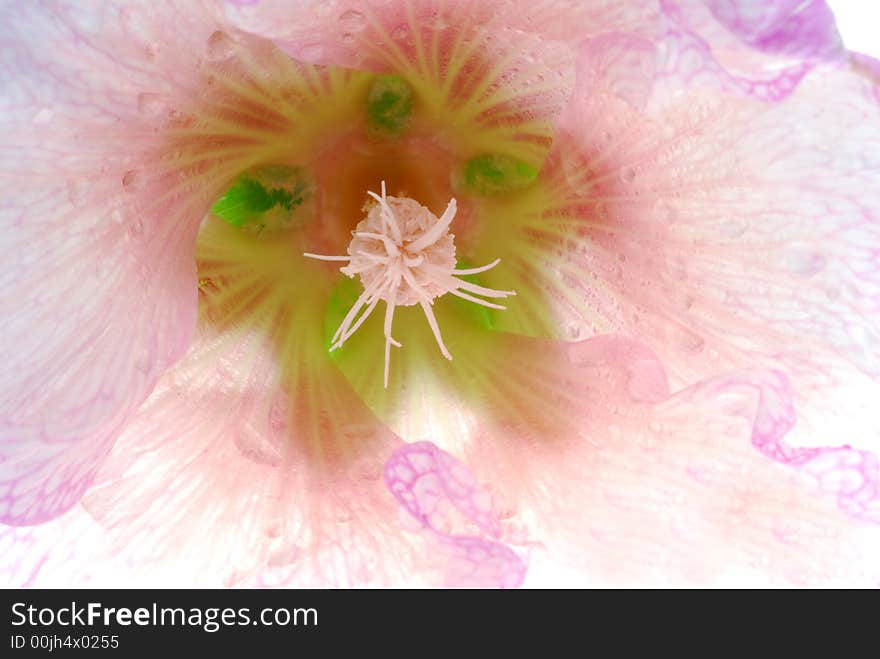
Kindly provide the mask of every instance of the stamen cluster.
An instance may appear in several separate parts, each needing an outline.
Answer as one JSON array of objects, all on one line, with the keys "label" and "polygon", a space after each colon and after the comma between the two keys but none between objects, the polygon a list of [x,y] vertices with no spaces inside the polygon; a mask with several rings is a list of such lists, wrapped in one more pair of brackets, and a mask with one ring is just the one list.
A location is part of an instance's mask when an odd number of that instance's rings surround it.
[{"label": "stamen cluster", "polygon": [[436,298],[449,293],[482,306],[502,310],[506,307],[475,297],[500,298],[515,295],[515,291],[501,291],[480,286],[456,277],[482,273],[498,265],[500,259],[482,267],[456,270],[454,235],[448,231],[457,211],[456,199],[452,198],[442,216],[438,218],[428,209],[414,200],[404,197],[388,197],[383,180],[380,195],[373,192],[368,193],[376,202],[356,228],[346,256],[329,256],[305,253],[307,257],[321,260],[350,262],[340,270],[350,277],[360,276],[364,290],[343,320],[332,339],[331,351],[338,349],[353,335],[373,312],[381,299],[386,305],[384,322],[385,352],[384,384],[387,388],[391,346],[401,347],[401,343],[394,339],[391,332],[394,312],[397,307],[420,304],[443,357],[452,360],[451,355],[445,345],[432,307]]}]

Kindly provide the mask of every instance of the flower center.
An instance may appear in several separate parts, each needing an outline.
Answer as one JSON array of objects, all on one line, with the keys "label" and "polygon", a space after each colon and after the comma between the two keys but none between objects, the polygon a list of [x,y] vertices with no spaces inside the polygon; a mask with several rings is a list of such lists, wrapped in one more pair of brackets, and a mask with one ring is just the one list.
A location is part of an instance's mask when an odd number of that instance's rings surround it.
[{"label": "flower center", "polygon": [[387,389],[391,346],[403,347],[392,335],[393,316],[396,306],[420,305],[443,356],[451,360],[452,356],[445,345],[432,307],[436,298],[449,293],[479,305],[495,309],[506,308],[478,297],[499,298],[515,295],[515,291],[499,291],[461,280],[457,276],[478,274],[496,266],[500,259],[482,267],[456,270],[454,235],[448,231],[457,211],[456,199],[451,199],[444,213],[438,218],[431,211],[414,200],[406,197],[387,197],[384,180],[381,185],[381,196],[372,191],[367,193],[377,202],[370,205],[366,217],[357,225],[345,256],[332,256],[304,253],[306,257],[329,261],[348,261],[340,271],[350,277],[359,276],[364,290],[343,320],[333,337],[330,351],[340,348],[360,327],[373,312],[381,299],[385,301],[384,337],[385,341],[384,385]]}]

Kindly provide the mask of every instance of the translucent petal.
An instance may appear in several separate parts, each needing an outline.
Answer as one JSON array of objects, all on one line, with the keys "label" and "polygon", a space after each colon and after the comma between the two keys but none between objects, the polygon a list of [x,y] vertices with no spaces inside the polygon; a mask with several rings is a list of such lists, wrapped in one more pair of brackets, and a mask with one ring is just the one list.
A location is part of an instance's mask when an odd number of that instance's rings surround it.
[{"label": "translucent petal", "polygon": [[834,15],[824,0],[690,0],[664,0],[662,4],[668,14],[685,23],[688,28],[697,32],[718,51],[728,50],[732,55],[736,50],[742,54],[745,49],[730,41],[731,36],[754,49],[779,57],[802,59],[841,59],[844,55],[844,49],[835,26]]},{"label": "translucent petal", "polygon": [[[401,441],[380,426],[339,375],[325,353],[320,315],[313,313],[315,300],[322,296],[322,264],[285,258],[286,246],[242,234],[230,226],[215,221],[200,236],[201,319],[196,340],[185,358],[167,373],[118,439],[82,505],[104,533],[90,551],[114,555],[116,569],[133,571],[125,580],[170,584],[182,578],[190,584],[229,585],[245,583],[319,585],[381,585],[411,572],[415,579],[422,560],[416,550],[423,541],[398,527],[395,503],[382,480],[383,462]],[[249,249],[260,253],[249,263],[264,264],[281,259],[291,265],[275,280],[271,266],[245,273],[234,255]]]},{"label": "translucent petal", "polygon": [[654,88],[645,102],[642,67],[599,67],[613,74],[602,87],[591,45],[586,44],[581,65],[583,76],[539,185],[513,203],[490,210],[484,235],[496,235],[492,251],[506,266],[485,274],[486,286],[515,288],[528,308],[499,315],[499,327],[533,335],[549,334],[574,339],[609,331],[643,337],[661,355],[678,387],[727,369],[776,368],[789,374],[801,414],[811,421],[796,428],[800,443],[851,441],[875,446],[878,427],[871,412],[880,374],[877,247],[880,210],[880,115],[876,87],[858,62],[850,69],[817,67],[782,101],[770,104],[735,93],[709,92],[699,80],[673,97]]},{"label": "translucent petal", "polygon": [[4,5],[3,33],[0,170],[0,219],[3,231],[0,306],[4,314],[0,352],[4,365],[2,408],[2,474],[0,478],[0,519],[16,524],[42,522],[75,504],[125,421],[148,394],[158,378],[187,349],[195,323],[196,297],[193,243],[205,203],[179,178],[180,168],[163,146],[165,129],[175,121],[175,102],[185,97],[195,71],[182,71],[170,63],[165,47],[184,61],[191,52],[186,43],[210,35],[211,25],[184,10],[170,27],[162,18],[161,6],[145,10],[119,3],[109,6]]},{"label": "translucent petal", "polygon": [[[862,585],[876,582],[878,575],[874,552],[880,537],[880,495],[876,457],[847,447],[794,450],[784,440],[798,418],[786,377],[774,372],[742,372],[713,377],[671,395],[663,367],[650,350],[632,340],[610,336],[571,345],[498,335],[499,349],[457,346],[457,376],[444,397],[407,395],[396,401],[398,431],[414,437],[427,436],[470,466],[492,494],[492,508],[501,519],[497,540],[520,550],[530,546],[531,564],[549,560],[575,568],[568,585]],[[475,373],[488,374],[477,389],[466,384]]]},{"label": "translucent petal", "polygon": [[436,2],[429,0],[396,0],[379,6],[355,2],[326,2],[315,8],[312,20],[301,22],[290,20],[289,2],[263,2],[255,6],[226,5],[229,17],[245,30],[270,38],[299,60],[391,73],[403,77],[414,89],[417,102],[416,112],[433,118],[438,129],[466,159],[498,152],[537,167],[543,161],[552,137],[554,123],[572,88],[573,44],[586,36],[615,28],[649,33],[657,29],[658,9],[652,2],[536,2]]},{"label": "translucent petal", "polygon": [[[657,3],[651,0],[592,0],[588,2],[573,0],[496,0],[491,3],[473,2],[469,0],[391,0],[380,5],[350,0],[310,1],[264,0],[259,3],[225,2],[226,15],[240,28],[275,41],[296,56],[305,60],[354,67],[363,61],[363,47],[382,26],[393,39],[415,35],[416,29],[466,31],[475,25],[499,34],[531,33],[545,40],[576,43],[587,36],[609,31],[622,30],[642,34],[655,34],[659,12]],[[293,8],[310,8],[309,20],[290,21]]]},{"label": "translucent petal", "polygon": [[[521,585],[526,569],[525,561],[509,548],[491,539],[500,537],[501,529],[492,509],[491,497],[475,480],[473,476],[463,464],[428,441],[407,445],[397,450],[385,466],[385,479],[390,489],[405,508],[434,538],[440,549],[451,556],[445,579],[445,585],[463,587],[515,587]],[[458,512],[489,539],[464,530],[457,532],[451,529],[450,512]]]},{"label": "translucent petal", "polygon": [[[209,207],[238,176],[255,164],[277,161],[279,148],[291,159],[313,146],[307,136],[326,136],[320,129],[352,111],[345,97],[367,83],[367,77],[326,70],[320,79],[314,68],[300,66],[269,44],[226,32],[200,4],[181,11],[161,2],[146,6],[118,3],[110,7],[6,6],[3,67],[11,79],[3,102],[2,205],[4,263],[2,305],[11,318],[3,327],[2,355],[7,365],[3,402],[4,469],[0,481],[0,517],[10,523],[34,523],[59,514],[78,500],[125,422],[150,391],[161,373],[180,357],[190,341],[195,322],[197,293],[194,251],[196,232]],[[337,104],[323,103],[327,94],[336,95]],[[318,102],[333,110],[314,112]]]}]

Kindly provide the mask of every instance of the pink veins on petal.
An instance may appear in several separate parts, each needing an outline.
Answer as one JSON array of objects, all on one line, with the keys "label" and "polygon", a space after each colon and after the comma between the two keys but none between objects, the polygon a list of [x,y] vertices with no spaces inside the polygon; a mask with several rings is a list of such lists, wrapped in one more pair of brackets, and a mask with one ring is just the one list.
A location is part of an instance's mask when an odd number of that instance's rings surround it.
[{"label": "pink veins on petal", "polygon": [[492,513],[490,496],[476,481],[469,469],[462,463],[430,442],[418,442],[406,445],[395,451],[385,466],[385,481],[392,493],[410,515],[418,521],[450,556],[446,577],[446,586],[515,588],[523,583],[527,567],[525,561],[506,545],[480,536],[452,533],[447,530],[455,513],[463,515],[467,523],[475,525],[482,533],[496,539],[501,536],[501,528],[497,519]]},{"label": "pink veins on petal", "polygon": [[445,346],[432,306],[436,298],[448,293],[482,306],[502,310],[507,307],[476,297],[501,298],[516,295],[515,291],[500,291],[457,279],[456,276],[472,275],[490,270],[500,263],[500,258],[482,267],[456,270],[454,235],[448,231],[457,211],[456,199],[452,198],[443,214],[438,218],[425,207],[407,197],[387,197],[384,180],[379,194],[367,192],[377,203],[357,226],[348,249],[348,256],[338,256],[303,253],[308,258],[330,261],[349,261],[340,271],[350,277],[360,276],[364,290],[343,320],[333,336],[330,351],[340,348],[361,326],[374,311],[380,299],[386,302],[385,324],[384,387],[388,385],[391,346],[403,347],[392,335],[393,314],[397,306],[420,305],[442,354],[449,361],[453,357]]}]

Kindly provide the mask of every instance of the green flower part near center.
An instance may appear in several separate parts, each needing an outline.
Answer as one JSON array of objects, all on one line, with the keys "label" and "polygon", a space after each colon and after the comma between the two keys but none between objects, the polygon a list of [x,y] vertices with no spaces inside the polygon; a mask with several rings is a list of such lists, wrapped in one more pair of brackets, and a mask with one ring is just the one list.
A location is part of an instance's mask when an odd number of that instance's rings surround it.
[{"label": "green flower part near center", "polygon": [[361,287],[357,280],[351,278],[340,276],[329,297],[324,322],[324,343],[329,355],[334,361],[338,360],[343,353],[339,351],[329,351],[335,342],[334,337],[335,332],[351,308],[357,301],[362,291]]},{"label": "green flower part near center", "polygon": [[270,229],[283,228],[292,224],[292,213],[303,201],[306,185],[296,169],[285,165],[270,165],[241,175],[229,189],[211,208],[212,213],[235,227],[245,227],[259,231]]},{"label": "green flower part near center", "polygon": [[537,168],[509,156],[493,154],[486,154],[472,159],[466,162],[462,170],[460,182],[463,187],[477,194],[491,194],[521,190],[531,185],[536,179],[538,172]]},{"label": "green flower part near center", "polygon": [[414,102],[412,88],[402,77],[394,75],[381,75],[376,77],[368,92],[368,120],[370,128],[375,132],[396,135],[403,131],[412,115]]}]

